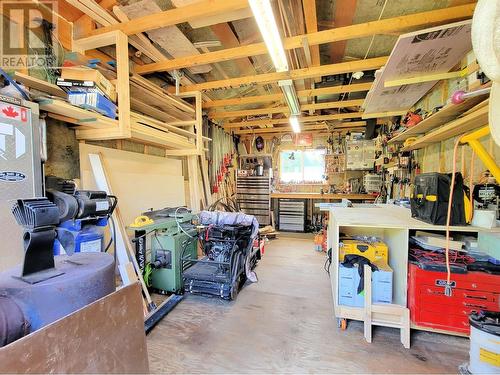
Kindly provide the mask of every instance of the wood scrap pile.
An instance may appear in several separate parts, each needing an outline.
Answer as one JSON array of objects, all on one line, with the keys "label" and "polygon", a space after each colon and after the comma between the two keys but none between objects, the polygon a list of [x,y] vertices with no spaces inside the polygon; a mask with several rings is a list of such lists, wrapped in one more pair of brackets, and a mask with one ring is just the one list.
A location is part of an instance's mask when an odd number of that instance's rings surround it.
[{"label": "wood scrap pile", "polygon": [[278,233],[273,226],[269,225],[259,229],[259,233],[261,236],[265,236],[270,239],[272,239],[276,238]]}]

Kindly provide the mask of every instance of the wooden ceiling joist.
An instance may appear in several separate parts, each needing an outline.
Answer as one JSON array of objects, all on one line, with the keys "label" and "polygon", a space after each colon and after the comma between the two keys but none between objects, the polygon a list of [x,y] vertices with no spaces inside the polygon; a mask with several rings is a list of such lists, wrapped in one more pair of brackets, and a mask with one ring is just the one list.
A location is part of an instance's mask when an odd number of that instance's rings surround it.
[{"label": "wooden ceiling joist", "polygon": [[[354,16],[356,12],[356,8],[357,0],[346,0],[335,2],[335,7],[334,22],[337,27],[344,27],[352,25]],[[347,40],[343,40],[337,42],[331,43],[330,48],[330,62],[334,63],[342,61],[344,56],[347,43]]]},{"label": "wooden ceiling joist", "polygon": [[[283,94],[279,93],[280,94],[261,95],[257,96],[243,97],[228,99],[216,100],[204,103],[203,108],[207,109],[212,108],[228,106],[233,106],[277,101],[284,100]],[[372,82],[365,83],[327,87],[314,89],[301,90],[297,91],[297,97],[311,97],[325,95],[332,95],[344,93],[368,91],[371,88]]]},{"label": "wooden ceiling joist", "polygon": [[[209,118],[216,120],[220,119],[242,117],[253,115],[272,114],[282,113],[287,114],[291,113],[288,106],[281,106],[279,107],[272,107],[256,109],[252,109],[237,111],[214,111],[208,113]],[[337,101],[302,105],[301,110],[303,111],[325,109],[341,108],[357,106],[361,106],[364,100],[365,99],[356,99],[354,100]]]},{"label": "wooden ceiling joist", "polygon": [[340,108],[353,107],[357,107],[361,106],[365,99],[355,99],[353,100],[348,100],[328,102],[323,102],[311,104],[302,105],[300,110],[314,110],[329,109]]},{"label": "wooden ceiling joist", "polygon": [[[284,46],[287,50],[299,48],[303,48],[303,39],[306,38],[309,46],[313,46],[381,34],[402,32],[416,27],[440,24],[461,20],[472,17],[475,6],[475,3],[452,7],[374,21],[295,36],[284,39]],[[188,56],[167,61],[143,65],[135,67],[137,74],[145,74],[160,71],[169,71],[199,65],[225,61],[252,56],[267,54],[267,49],[264,43],[255,43],[248,45],[211,52],[196,56]],[[227,1],[229,5],[234,1]],[[190,18],[187,14],[183,18]]]},{"label": "wooden ceiling joist", "polygon": [[[316,0],[302,0],[305,22],[307,34],[308,33],[318,32],[318,25],[316,11]],[[309,47],[310,51],[311,59],[312,66],[320,66],[320,54],[318,45],[314,45]]]},{"label": "wooden ceiling joist", "polygon": [[296,80],[338,74],[360,71],[378,69],[388,61],[388,56],[369,59],[352,61],[315,67],[292,70],[287,72],[280,72],[261,74],[207,82],[182,87],[182,91],[202,91],[222,88],[237,87],[244,85],[260,84],[264,84],[286,79]]},{"label": "wooden ceiling joist", "polygon": [[[257,132],[260,134],[273,133],[278,133],[291,132],[293,131],[291,127],[289,126],[282,126],[284,127],[274,128],[256,129],[242,130],[238,130],[234,132],[234,133],[238,135],[249,134],[253,134]],[[301,130],[302,131],[307,132],[305,131],[318,130],[327,130],[327,128],[326,124],[319,124],[315,125],[303,126]]]},{"label": "wooden ceiling joist", "polygon": [[200,2],[185,6],[181,8],[166,10],[162,12],[136,18],[132,20],[115,25],[105,27],[91,31],[90,35],[100,35],[112,31],[120,30],[127,35],[132,35],[159,28],[178,24],[189,21],[217,15],[223,13],[248,8],[248,0],[206,0]]},{"label": "wooden ceiling joist", "polygon": [[[366,122],[362,121],[355,122],[338,124],[331,127],[329,127],[324,123],[312,125],[306,125],[301,127],[301,132],[309,132],[321,130],[326,131],[332,131],[334,132],[345,131],[349,129],[355,129],[362,128],[366,126]],[[235,134],[239,135],[258,134],[287,133],[294,132],[290,126],[281,126],[283,127],[278,127],[262,129],[242,129],[234,131]]]},{"label": "wooden ceiling joist", "polygon": [[[282,118],[278,119],[267,119],[248,121],[237,122],[224,124],[224,130],[246,127],[270,126],[287,123],[289,122],[289,118]],[[363,112],[352,112],[350,113],[341,113],[329,115],[325,115],[307,116],[299,117],[299,122],[304,123],[310,122],[329,121],[340,120],[344,119],[357,118],[361,118]]]}]

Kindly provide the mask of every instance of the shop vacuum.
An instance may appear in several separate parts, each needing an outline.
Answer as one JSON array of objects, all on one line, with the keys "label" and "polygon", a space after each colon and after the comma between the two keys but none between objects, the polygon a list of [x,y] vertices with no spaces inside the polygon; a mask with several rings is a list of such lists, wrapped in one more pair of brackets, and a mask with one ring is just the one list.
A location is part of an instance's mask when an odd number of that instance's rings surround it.
[{"label": "shop vacuum", "polygon": [[[115,291],[115,260],[113,256],[103,251],[103,237],[97,227],[106,225],[117,203],[116,198],[100,191],[76,191],[66,192],[47,189],[47,197],[24,199],[18,199],[12,208],[12,212],[18,224],[23,227],[24,262],[19,265],[0,274],[0,348],[61,318]],[[66,254],[54,256],[54,251],[61,252],[62,248]]]}]

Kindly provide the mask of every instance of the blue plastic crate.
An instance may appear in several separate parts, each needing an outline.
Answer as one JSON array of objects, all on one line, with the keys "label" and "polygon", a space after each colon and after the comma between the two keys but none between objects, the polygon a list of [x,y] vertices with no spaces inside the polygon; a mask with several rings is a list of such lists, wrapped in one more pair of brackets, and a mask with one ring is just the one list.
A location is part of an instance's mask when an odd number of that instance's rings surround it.
[{"label": "blue plastic crate", "polygon": [[[338,292],[339,304],[354,307],[364,307],[364,291],[357,295],[357,288],[360,281],[360,278],[357,267],[348,268],[340,264],[339,267],[339,277]],[[372,272],[372,303],[392,303],[392,294],[393,272],[389,266],[385,265],[377,265],[380,270]]]}]

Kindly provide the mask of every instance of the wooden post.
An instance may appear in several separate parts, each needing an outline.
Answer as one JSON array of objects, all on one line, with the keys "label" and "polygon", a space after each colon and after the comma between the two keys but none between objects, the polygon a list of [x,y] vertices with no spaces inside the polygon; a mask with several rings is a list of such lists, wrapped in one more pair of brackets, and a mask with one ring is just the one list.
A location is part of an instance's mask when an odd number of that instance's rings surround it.
[{"label": "wooden post", "polygon": [[371,282],[372,272],[370,266],[364,265],[364,310],[364,336],[367,342],[370,343],[372,342],[372,295]]}]

